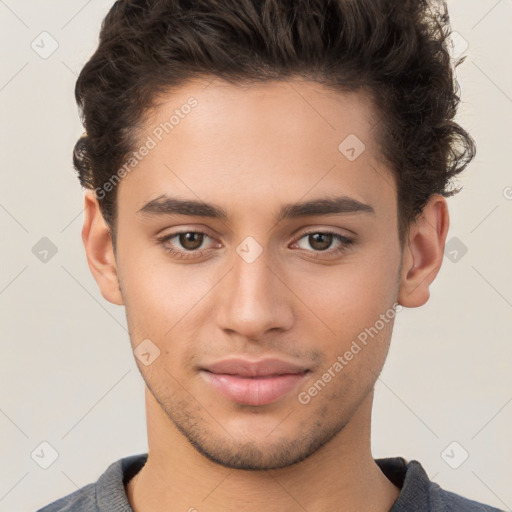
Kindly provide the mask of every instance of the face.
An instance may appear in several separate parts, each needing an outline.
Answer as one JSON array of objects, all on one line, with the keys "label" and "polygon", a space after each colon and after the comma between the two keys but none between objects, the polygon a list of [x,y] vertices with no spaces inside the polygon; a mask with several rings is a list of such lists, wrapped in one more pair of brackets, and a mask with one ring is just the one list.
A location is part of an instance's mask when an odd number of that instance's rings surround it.
[{"label": "face", "polygon": [[[224,466],[249,469],[280,468],[304,459],[341,432],[371,392],[386,357],[392,329],[400,277],[401,251],[398,237],[395,183],[378,152],[372,128],[377,122],[370,103],[361,93],[335,93],[316,83],[295,81],[236,86],[217,80],[211,83],[196,80],[163,98],[147,122],[141,140],[151,148],[118,185],[117,249],[116,264],[133,349],[145,342],[146,364],[137,358],[137,364],[151,394],[168,419],[201,454]],[[165,124],[173,114],[172,127]]]}]

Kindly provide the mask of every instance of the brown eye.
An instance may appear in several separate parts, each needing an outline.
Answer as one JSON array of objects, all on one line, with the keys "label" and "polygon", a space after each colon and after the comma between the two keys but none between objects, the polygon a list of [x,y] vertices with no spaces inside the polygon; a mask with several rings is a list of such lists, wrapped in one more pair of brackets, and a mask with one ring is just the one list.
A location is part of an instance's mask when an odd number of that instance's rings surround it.
[{"label": "brown eye", "polygon": [[157,240],[166,253],[170,255],[174,258],[180,260],[200,258],[212,250],[207,247],[203,247],[203,243],[210,239],[213,241],[209,235],[203,232],[189,231],[183,231],[172,234],[165,235],[162,237],[157,237]]},{"label": "brown eye", "polygon": [[197,250],[202,245],[204,238],[204,234],[197,232],[186,232],[178,234],[179,243],[184,249],[189,250]]},{"label": "brown eye", "polygon": [[328,249],[332,245],[333,235],[329,233],[315,233],[308,235],[308,240],[311,247],[316,250],[321,251]]},{"label": "brown eye", "polygon": [[[311,231],[302,235],[295,245],[309,253],[309,256],[315,258],[326,258],[339,256],[354,245],[354,240],[337,233],[328,231]],[[333,246],[334,241],[338,242]]]}]

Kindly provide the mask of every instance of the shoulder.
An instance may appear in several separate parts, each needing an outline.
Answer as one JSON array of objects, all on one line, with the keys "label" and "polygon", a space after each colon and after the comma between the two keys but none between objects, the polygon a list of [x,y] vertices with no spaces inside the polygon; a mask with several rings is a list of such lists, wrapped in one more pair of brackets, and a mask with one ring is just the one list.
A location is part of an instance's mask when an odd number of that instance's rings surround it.
[{"label": "shoulder", "polygon": [[431,481],[421,464],[415,460],[407,461],[401,457],[376,459],[376,463],[391,482],[401,489],[400,494],[390,512],[407,512],[412,510],[420,512],[504,512],[499,509],[464,497],[455,493],[445,490],[436,483]]},{"label": "shoulder", "polygon": [[443,489],[437,484],[431,482],[431,491],[433,510],[439,510],[445,512],[504,512],[499,509],[473,500],[469,499],[457,494]]},{"label": "shoulder", "polygon": [[126,495],[125,485],[143,466],[147,459],[147,453],[125,457],[112,463],[99,478],[96,482],[90,483],[75,491],[41,508],[36,512],[98,512],[102,511],[115,512],[127,512],[132,511]]}]

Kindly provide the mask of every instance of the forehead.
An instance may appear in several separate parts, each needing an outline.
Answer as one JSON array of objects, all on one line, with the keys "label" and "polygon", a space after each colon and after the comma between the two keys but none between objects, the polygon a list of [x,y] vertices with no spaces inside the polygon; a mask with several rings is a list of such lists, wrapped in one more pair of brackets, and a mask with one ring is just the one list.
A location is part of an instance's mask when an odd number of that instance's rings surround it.
[{"label": "forehead", "polygon": [[333,91],[316,82],[297,80],[243,84],[232,84],[218,79],[191,81],[170,93],[159,97],[156,106],[146,118],[139,143],[150,148],[121,182],[119,194],[137,209],[151,199],[166,194],[219,203],[228,198],[231,206],[257,207],[259,201],[293,202],[308,195],[315,198],[335,191],[367,203],[373,200],[378,210],[380,203],[393,207],[396,200],[394,180],[389,170],[384,167],[376,144],[374,128],[378,122],[372,103],[363,92],[345,92]]}]

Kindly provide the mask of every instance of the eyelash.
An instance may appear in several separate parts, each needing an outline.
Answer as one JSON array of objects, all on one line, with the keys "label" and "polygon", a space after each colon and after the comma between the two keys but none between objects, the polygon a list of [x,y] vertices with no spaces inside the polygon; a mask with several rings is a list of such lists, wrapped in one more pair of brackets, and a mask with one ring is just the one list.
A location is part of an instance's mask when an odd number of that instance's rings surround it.
[{"label": "eyelash", "polygon": [[[209,250],[207,249],[198,249],[193,251],[179,250],[169,246],[166,242],[182,234],[187,234],[191,233],[195,234],[204,235],[210,239],[209,235],[203,232],[187,230],[178,232],[158,238],[157,240],[167,253],[179,259],[187,259],[201,257]],[[324,251],[306,251],[308,252],[312,252],[311,256],[315,259],[321,259],[323,254],[327,254],[330,256],[340,255],[350,248],[350,247],[355,241],[352,239],[331,231],[321,231],[317,230],[304,233],[293,243],[296,243],[305,237],[314,234],[331,235],[342,244],[337,249],[328,249]]]}]

